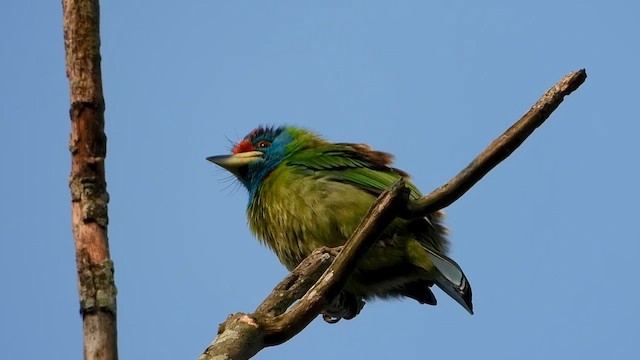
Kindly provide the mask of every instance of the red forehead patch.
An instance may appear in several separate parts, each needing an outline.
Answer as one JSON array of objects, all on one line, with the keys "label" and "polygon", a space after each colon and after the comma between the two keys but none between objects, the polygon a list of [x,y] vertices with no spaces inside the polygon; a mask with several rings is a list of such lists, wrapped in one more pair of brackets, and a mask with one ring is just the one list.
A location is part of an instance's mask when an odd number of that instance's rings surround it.
[{"label": "red forehead patch", "polygon": [[245,139],[240,142],[233,148],[232,153],[235,154],[251,151],[255,151],[255,148],[251,143],[250,141]]}]

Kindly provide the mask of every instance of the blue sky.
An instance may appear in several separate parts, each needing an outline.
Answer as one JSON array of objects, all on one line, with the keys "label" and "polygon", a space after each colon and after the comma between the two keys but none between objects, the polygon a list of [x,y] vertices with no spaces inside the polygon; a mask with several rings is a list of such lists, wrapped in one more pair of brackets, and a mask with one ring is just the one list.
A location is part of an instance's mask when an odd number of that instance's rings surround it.
[{"label": "blue sky", "polygon": [[[286,273],[273,254],[251,237],[244,216],[246,193],[225,181],[229,176],[203,159],[208,156],[227,152],[230,144],[259,124],[294,124],[308,127],[335,141],[363,142],[396,155],[396,165],[412,174],[416,184],[426,193],[452,177],[567,72],[586,67],[589,78],[526,143],[447,211],[453,244],[452,257],[463,266],[473,287],[476,314],[472,317],[440,291],[438,307],[423,306],[413,301],[370,302],[358,318],[331,326],[318,319],[291,341],[258,354],[261,359],[309,358],[445,358],[453,359],[628,358],[637,353],[640,292],[635,285],[640,235],[637,225],[639,126],[637,110],[640,54],[637,2],[501,1],[314,2],[102,1],[102,52],[108,143],[107,178],[111,197],[109,234],[117,285],[120,358],[195,359],[214,337],[218,325],[231,312],[251,312]],[[0,161],[3,165],[0,238],[0,359],[79,359],[82,353],[73,243],[70,225],[68,84],[65,74],[60,2],[12,0],[0,2]]]}]

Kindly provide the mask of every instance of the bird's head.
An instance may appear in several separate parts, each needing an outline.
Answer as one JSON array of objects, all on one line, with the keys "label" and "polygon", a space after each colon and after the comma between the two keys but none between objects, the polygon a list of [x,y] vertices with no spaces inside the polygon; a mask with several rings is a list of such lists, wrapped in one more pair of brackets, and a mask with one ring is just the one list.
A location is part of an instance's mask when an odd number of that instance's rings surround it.
[{"label": "bird's head", "polygon": [[210,156],[206,159],[222,167],[236,176],[245,187],[251,192],[255,191],[263,179],[290,156],[305,146],[302,145],[315,142],[306,140],[319,140],[315,135],[306,130],[287,126],[282,127],[260,127],[252,131],[233,147],[231,155]]}]

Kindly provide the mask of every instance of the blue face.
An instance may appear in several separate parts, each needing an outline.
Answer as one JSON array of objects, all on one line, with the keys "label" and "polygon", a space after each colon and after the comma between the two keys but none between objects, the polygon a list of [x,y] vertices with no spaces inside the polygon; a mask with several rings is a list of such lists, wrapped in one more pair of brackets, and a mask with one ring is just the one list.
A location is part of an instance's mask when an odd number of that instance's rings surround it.
[{"label": "blue face", "polygon": [[254,130],[244,138],[241,142],[237,144],[233,150],[234,154],[250,151],[258,151],[263,153],[263,157],[251,163],[244,168],[239,169],[240,176],[240,180],[250,192],[250,198],[254,195],[261,183],[286,157],[286,145],[293,141],[293,137],[289,131],[284,127],[272,128],[274,127],[261,127]]}]

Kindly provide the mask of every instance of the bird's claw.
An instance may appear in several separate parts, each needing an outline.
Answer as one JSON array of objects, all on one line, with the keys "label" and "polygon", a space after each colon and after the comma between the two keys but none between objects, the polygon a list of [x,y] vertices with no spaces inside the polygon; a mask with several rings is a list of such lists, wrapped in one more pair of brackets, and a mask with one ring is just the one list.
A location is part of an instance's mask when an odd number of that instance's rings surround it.
[{"label": "bird's claw", "polygon": [[324,321],[330,324],[334,324],[340,321],[342,319],[339,317],[333,317],[333,316],[326,313],[323,313],[322,315]]},{"label": "bird's claw", "polygon": [[351,319],[358,315],[364,306],[365,302],[360,297],[344,291],[338,295],[328,307],[324,309],[322,313],[323,319],[326,323],[334,324],[338,322],[342,319],[350,320]]}]

